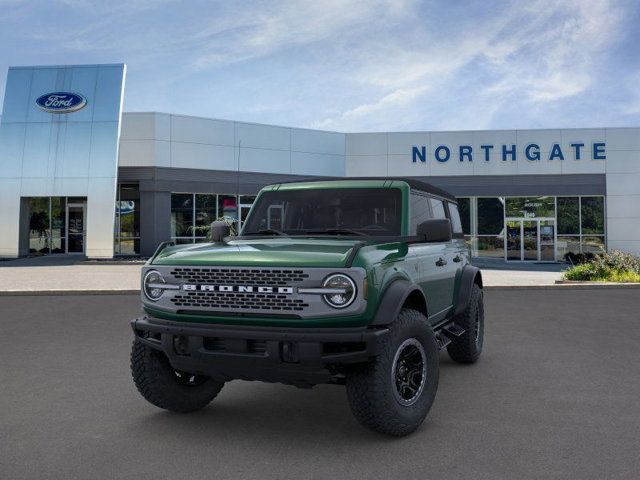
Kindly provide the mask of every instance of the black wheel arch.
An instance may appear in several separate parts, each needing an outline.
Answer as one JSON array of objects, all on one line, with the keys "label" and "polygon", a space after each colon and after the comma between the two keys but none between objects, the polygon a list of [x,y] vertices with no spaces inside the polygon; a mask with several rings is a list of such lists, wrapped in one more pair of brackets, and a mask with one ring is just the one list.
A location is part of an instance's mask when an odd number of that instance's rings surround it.
[{"label": "black wheel arch", "polygon": [[378,308],[371,325],[380,326],[388,325],[396,319],[402,308],[410,308],[419,311],[427,317],[427,303],[424,294],[418,285],[405,279],[395,279],[385,290],[379,303]]},{"label": "black wheel arch", "polygon": [[483,284],[482,275],[480,269],[472,265],[466,265],[463,269],[460,279],[460,281],[454,314],[455,315],[461,314],[466,308],[470,301],[473,284],[477,284],[482,290]]}]

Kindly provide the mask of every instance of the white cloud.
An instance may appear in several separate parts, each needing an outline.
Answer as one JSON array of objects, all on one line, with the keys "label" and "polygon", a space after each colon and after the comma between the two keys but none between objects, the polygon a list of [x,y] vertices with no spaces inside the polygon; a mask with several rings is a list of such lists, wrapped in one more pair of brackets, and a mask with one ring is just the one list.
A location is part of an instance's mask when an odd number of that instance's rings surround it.
[{"label": "white cloud", "polygon": [[[425,42],[419,50],[402,42],[385,47],[391,53],[389,62],[367,64],[356,77],[370,83],[375,98],[360,105],[351,106],[343,112],[316,122],[323,127],[348,130],[359,129],[364,124],[380,129],[388,129],[401,124],[407,115],[407,103],[393,93],[404,91],[419,92],[411,98],[421,104],[423,128],[489,128],[496,112],[514,102],[528,104],[535,109],[546,103],[572,98],[589,90],[598,71],[597,57],[611,45],[618,34],[618,26],[623,18],[622,7],[609,0],[574,0],[562,3],[540,0],[528,3],[523,10],[518,2],[492,17],[457,24],[457,31],[447,32],[446,40],[432,45]],[[459,110],[442,115],[442,99],[447,99]],[[471,91],[472,95],[462,103],[458,97]],[[373,109],[379,119],[373,125],[370,117]],[[477,82],[467,77],[477,75]],[[429,32],[422,32],[421,36],[428,36]]]},{"label": "white cloud", "polygon": [[340,37],[352,39],[352,30],[360,31],[383,19],[385,12],[392,17],[397,17],[405,14],[409,2],[389,0],[325,0],[321,2],[311,0],[303,1],[290,0],[283,2],[275,2],[258,11],[254,9],[234,11],[234,15],[217,22],[197,33],[194,37],[199,44],[199,54],[193,62],[198,68],[215,67],[232,63],[236,63],[268,55],[283,49],[325,41],[340,41]]}]

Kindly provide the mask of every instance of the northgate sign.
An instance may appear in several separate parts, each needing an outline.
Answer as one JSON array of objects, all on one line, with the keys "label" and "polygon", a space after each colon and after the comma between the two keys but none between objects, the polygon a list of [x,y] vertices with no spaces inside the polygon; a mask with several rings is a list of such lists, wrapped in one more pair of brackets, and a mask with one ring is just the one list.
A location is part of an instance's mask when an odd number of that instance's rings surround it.
[{"label": "northgate sign", "polygon": [[[444,163],[452,159],[455,153],[460,162],[472,162],[474,158],[473,146],[467,145],[461,145],[454,149],[444,145],[440,145],[433,150],[433,157],[436,161]],[[563,150],[560,144],[554,143],[549,150],[548,155],[544,155],[544,160],[565,160],[565,158],[571,158],[575,160],[581,160],[589,155],[585,150],[585,143],[577,142],[570,144],[570,148]],[[480,152],[475,152],[476,157],[485,161],[490,161],[491,153],[495,151],[501,152],[501,161],[518,161],[518,150],[516,144],[497,146],[488,144],[480,146]],[[522,153],[527,161],[539,161],[543,159],[540,146],[534,142],[526,145]],[[593,142],[591,146],[591,160],[606,160],[605,142]],[[427,146],[412,146],[412,159],[413,163],[421,162],[425,163],[427,159]]]}]

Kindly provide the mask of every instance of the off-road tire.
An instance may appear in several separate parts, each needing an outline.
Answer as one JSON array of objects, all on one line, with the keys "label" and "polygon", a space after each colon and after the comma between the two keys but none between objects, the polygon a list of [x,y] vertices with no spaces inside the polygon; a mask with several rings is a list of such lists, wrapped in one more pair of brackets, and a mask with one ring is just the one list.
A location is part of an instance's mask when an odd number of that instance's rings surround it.
[{"label": "off-road tire", "polygon": [[[209,404],[218,394],[224,385],[224,382],[215,381],[207,377],[197,376],[197,383],[187,384],[187,380],[180,381],[179,375],[189,375],[184,373],[177,373],[163,353],[148,346],[136,339],[133,343],[131,355],[131,369],[134,382],[139,392],[147,401],[156,406],[174,412],[185,413],[200,410]],[[195,375],[189,378],[195,379]]]},{"label": "off-road tire", "polygon": [[[402,309],[396,320],[390,326],[390,332],[382,339],[380,354],[374,359],[346,376],[346,387],[349,404],[354,415],[361,424],[375,431],[394,436],[402,436],[412,433],[420,426],[431,408],[437,391],[439,372],[439,352],[434,334],[423,313],[410,309]],[[415,403],[403,406],[397,398],[396,382],[393,378],[392,368],[400,346],[411,338],[417,340],[422,347],[426,366],[426,376],[421,392],[416,395]]]},{"label": "off-road tire", "polygon": [[470,300],[465,310],[454,318],[454,323],[466,330],[461,336],[456,338],[448,345],[447,350],[449,355],[455,362],[469,364],[477,361],[482,351],[484,338],[484,316],[483,293],[482,289],[475,283],[472,288]]}]

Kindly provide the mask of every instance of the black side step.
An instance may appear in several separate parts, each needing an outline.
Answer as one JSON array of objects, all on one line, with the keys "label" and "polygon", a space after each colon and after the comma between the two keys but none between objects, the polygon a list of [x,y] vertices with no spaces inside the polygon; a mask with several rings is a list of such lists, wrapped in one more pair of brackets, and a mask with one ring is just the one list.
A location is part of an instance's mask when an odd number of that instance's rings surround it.
[{"label": "black side step", "polygon": [[443,327],[441,331],[450,339],[453,340],[458,337],[465,333],[464,329],[458,325],[454,323],[452,323]]},{"label": "black side step", "polygon": [[436,334],[436,339],[438,346],[439,350],[443,350],[445,347],[451,343],[451,339],[447,336],[443,334],[441,333],[443,332],[439,332],[437,333]]}]

